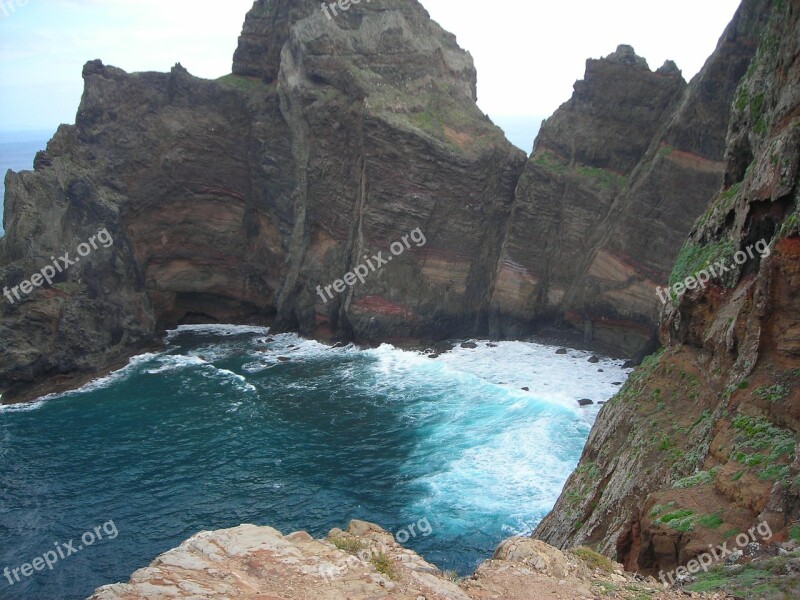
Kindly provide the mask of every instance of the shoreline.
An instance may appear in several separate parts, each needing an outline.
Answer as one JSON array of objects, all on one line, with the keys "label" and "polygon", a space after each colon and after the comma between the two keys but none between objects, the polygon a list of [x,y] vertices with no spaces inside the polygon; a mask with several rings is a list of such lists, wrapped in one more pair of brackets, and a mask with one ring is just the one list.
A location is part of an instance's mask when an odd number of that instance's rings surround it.
[{"label": "shoreline", "polygon": [[[537,334],[512,339],[483,337],[457,337],[437,341],[418,338],[390,339],[379,341],[347,341],[325,336],[308,336],[296,331],[272,331],[272,324],[267,324],[261,323],[193,323],[185,325],[232,326],[253,326],[264,327],[272,334],[292,333],[305,340],[318,342],[334,348],[352,344],[361,349],[376,348],[383,344],[390,344],[402,350],[424,353],[433,353],[434,357],[449,352],[462,343],[474,340],[492,343],[503,342],[522,342],[595,353],[601,356],[617,360],[626,360],[630,358],[600,343],[589,343],[582,339],[582,335],[574,329],[549,325],[542,327]],[[62,394],[78,390],[94,381],[108,376],[128,366],[133,358],[149,352],[162,352],[166,347],[166,342],[170,332],[176,332],[181,325],[162,331],[160,341],[141,344],[96,371],[57,375],[50,377],[46,380],[32,385],[19,395],[8,401],[0,396],[0,407],[34,403],[54,394]]]}]

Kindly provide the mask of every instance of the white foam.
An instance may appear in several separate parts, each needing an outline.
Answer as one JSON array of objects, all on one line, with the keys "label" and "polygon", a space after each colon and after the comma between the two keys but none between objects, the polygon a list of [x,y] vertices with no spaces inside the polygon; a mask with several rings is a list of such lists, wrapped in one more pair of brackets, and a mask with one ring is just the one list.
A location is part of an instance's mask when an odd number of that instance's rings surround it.
[{"label": "white foam", "polygon": [[181,333],[188,332],[199,334],[205,334],[231,336],[242,334],[255,334],[266,335],[270,332],[268,327],[244,325],[208,324],[199,324],[197,325],[181,325],[173,330],[169,330],[166,334],[166,339],[171,340]]},{"label": "white foam", "polygon": [[12,405],[9,407],[0,407],[0,412],[22,412],[28,410],[34,410],[43,406],[46,401],[64,398],[79,394],[106,388],[119,381],[128,377],[135,369],[153,359],[162,355],[162,353],[145,353],[130,358],[127,365],[104,376],[91,381],[78,388],[64,392],[52,393],[41,397],[29,403],[22,405]]},{"label": "white foam", "polygon": [[17,404],[5,405],[0,405],[0,415],[7,413],[16,413],[33,411],[43,407],[48,397],[46,396],[30,402]]}]

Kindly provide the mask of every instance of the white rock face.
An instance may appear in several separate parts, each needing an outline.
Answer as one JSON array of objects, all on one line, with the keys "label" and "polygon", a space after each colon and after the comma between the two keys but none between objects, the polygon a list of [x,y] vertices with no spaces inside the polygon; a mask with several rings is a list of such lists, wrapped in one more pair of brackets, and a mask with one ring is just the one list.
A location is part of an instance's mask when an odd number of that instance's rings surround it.
[{"label": "white rock face", "polygon": [[597,597],[599,582],[617,582],[618,598],[636,598],[635,594],[647,591],[653,600],[683,597],[679,593],[658,591],[655,581],[641,583],[622,575],[621,566],[616,564],[616,572],[604,573],[592,570],[583,560],[530,538],[510,538],[499,546],[492,560],[484,562],[472,577],[456,582],[413,552],[397,544],[391,535],[376,525],[353,520],[346,530],[332,529],[326,540],[316,540],[303,531],[284,536],[274,528],[245,525],[230,529],[198,533],[178,547],[160,556],[148,567],[135,572],[127,584],[118,583],[98,588],[89,600],[227,600],[231,599],[268,600],[561,600],[592,599]]}]

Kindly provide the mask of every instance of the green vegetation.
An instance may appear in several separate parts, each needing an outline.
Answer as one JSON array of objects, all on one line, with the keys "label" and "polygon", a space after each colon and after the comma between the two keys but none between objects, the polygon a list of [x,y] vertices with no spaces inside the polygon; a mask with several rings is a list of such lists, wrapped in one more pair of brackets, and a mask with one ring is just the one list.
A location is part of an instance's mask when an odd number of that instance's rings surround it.
[{"label": "green vegetation", "polygon": [[81,288],[80,284],[70,282],[54,283],[52,287],[58,290],[71,296],[73,296],[80,292]]},{"label": "green vegetation", "polygon": [[731,454],[731,459],[749,467],[755,467],[764,466],[758,472],[759,479],[766,481],[781,481],[788,487],[789,468],[786,463],[791,459],[798,439],[797,435],[791,431],[776,427],[769,421],[761,417],[754,418],[743,415],[739,415],[732,420],[732,427],[739,432]]},{"label": "green vegetation", "polygon": [[693,529],[695,517],[693,511],[686,509],[679,509],[679,510],[665,514],[654,521],[654,525],[662,524],[666,525],[675,530],[681,532],[691,531]]},{"label": "green vegetation", "polygon": [[742,182],[738,182],[732,186],[721,195],[721,198],[727,200],[733,200],[737,196],[741,189]]},{"label": "green vegetation", "polygon": [[800,597],[800,576],[789,568],[789,564],[797,559],[800,554],[793,554],[754,561],[745,565],[731,566],[720,564],[715,565],[707,572],[701,572],[695,575],[695,582],[684,588],[691,592],[710,592],[724,590],[728,595],[748,600],[765,599],[773,600],[782,599],[791,599]]},{"label": "green vegetation", "polygon": [[800,220],[797,213],[794,213],[787,218],[782,225],[780,230],[778,234],[779,237],[784,237],[792,233],[796,233]]},{"label": "green vegetation", "polygon": [[[721,513],[717,513],[705,515],[696,515],[693,511],[686,509],[679,509],[666,513],[653,521],[653,525],[665,525],[674,530],[680,532],[686,532],[694,530],[696,526],[702,527],[706,529],[717,530],[724,522]],[[651,516],[655,516],[657,508],[660,511],[669,510],[668,506],[674,508],[674,501],[668,505],[654,508],[651,512]]]},{"label": "green vegetation", "polygon": [[778,384],[768,387],[763,385],[754,391],[755,395],[764,400],[768,400],[771,402],[777,402],[788,396],[790,389],[786,386]]},{"label": "green vegetation", "polygon": [[538,155],[533,162],[537,165],[549,170],[561,174],[566,174],[569,170],[568,165],[556,157],[553,153],[545,151]]},{"label": "green vegetation", "polygon": [[664,511],[673,508],[676,502],[672,501],[665,505],[657,505],[653,507],[650,512],[650,516],[653,517],[657,516]]},{"label": "green vegetation", "polygon": [[674,152],[676,148],[673,146],[666,144],[660,148],[658,154],[660,157],[664,157],[668,156]]},{"label": "green vegetation", "polygon": [[789,529],[789,536],[791,540],[800,541],[800,524],[796,525],[795,525]]},{"label": "green vegetation", "polygon": [[697,519],[696,523],[701,526],[708,529],[717,529],[722,525],[724,521],[719,513],[714,513],[716,514],[702,516]]},{"label": "green vegetation", "polygon": [[709,471],[701,471],[692,475],[679,480],[672,484],[673,489],[684,489],[708,484],[714,481],[718,472],[718,468],[714,468]]},{"label": "green vegetation", "polygon": [[579,166],[576,171],[582,176],[592,180],[602,189],[618,189],[623,188],[627,181],[627,177],[617,174],[610,170],[585,166]]},{"label": "green vegetation", "polygon": [[389,557],[383,552],[372,557],[370,561],[377,571],[390,579],[397,579],[397,574],[394,565]]},{"label": "green vegetation", "polygon": [[626,403],[630,403],[641,394],[657,368],[664,353],[663,347],[655,353],[645,358],[641,365],[634,370],[619,392],[608,402],[612,404],[615,403],[620,399]]},{"label": "green vegetation", "polygon": [[336,537],[330,539],[331,543],[339,549],[351,554],[356,554],[366,548],[363,542],[354,538]]},{"label": "green vegetation", "polygon": [[727,531],[723,534],[723,540],[726,540],[734,537],[742,533],[738,530],[736,529],[732,529]]},{"label": "green vegetation", "polygon": [[610,595],[616,591],[616,586],[610,582],[600,581],[595,581],[591,584],[601,588],[600,593],[605,596]]},{"label": "green vegetation", "polygon": [[771,465],[766,467],[759,472],[759,479],[766,481],[782,481],[787,479],[790,473],[790,469],[789,465]]},{"label": "green vegetation", "polygon": [[690,241],[686,242],[682,248],[669,279],[670,288],[679,282],[684,282],[689,276],[693,276],[719,260],[729,257],[734,254],[734,247],[731,241],[724,240],[703,246],[697,245]]},{"label": "green vegetation", "polygon": [[254,77],[249,77],[232,74],[217,78],[216,82],[226,87],[247,91],[255,91],[268,89],[269,85],[263,82],[260,78]]},{"label": "green vegetation", "polygon": [[582,560],[592,569],[598,569],[605,572],[613,572],[614,568],[613,562],[608,558],[589,548],[584,546],[580,546],[571,550],[571,553]]},{"label": "green vegetation", "polygon": [[[580,507],[582,502],[589,497],[591,492],[599,478],[600,473],[598,468],[594,462],[589,461],[579,466],[575,471],[575,475],[579,476],[563,494],[569,508],[570,516],[577,516],[573,513]],[[579,521],[576,525],[576,528],[580,525]]]}]

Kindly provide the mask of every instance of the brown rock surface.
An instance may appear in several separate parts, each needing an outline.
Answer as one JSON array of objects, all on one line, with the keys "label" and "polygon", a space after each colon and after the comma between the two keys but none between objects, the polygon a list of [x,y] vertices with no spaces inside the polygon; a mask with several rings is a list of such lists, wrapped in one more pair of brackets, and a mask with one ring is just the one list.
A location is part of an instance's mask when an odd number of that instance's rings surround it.
[{"label": "brown rock surface", "polygon": [[[517,338],[551,322],[571,324],[618,351],[633,355],[654,336],[658,304],[653,285],[662,283],[681,242],[722,178],[722,140],[732,93],[753,51],[762,2],[746,2],[756,14],[734,22],[704,71],[687,87],[673,63],[653,72],[628,46],[587,65],[586,79],[576,84],[575,95],[545,124],[529,163],[476,106],[476,72],[471,58],[416,0],[372,0],[328,19],[319,7],[282,0],[257,0],[246,18],[230,75],[213,82],[194,78],[178,64],[170,73],[129,74],[94,60],[84,68],[85,90],[74,126],[62,126],[35,162],[35,171],[7,175],[4,223],[7,234],[0,241],[0,281],[12,288],[104,227],[113,235],[115,245],[89,256],[17,303],[0,302],[0,393],[5,404],[77,384],[120,363],[136,352],[158,345],[165,328],[196,322],[265,323],[311,336],[368,342],[476,337]],[[318,293],[364,262],[419,227],[425,243],[411,243],[387,265],[327,300]]]},{"label": "brown rock surface", "polygon": [[[675,284],[720,260],[730,269],[715,273],[706,287],[692,290],[665,306],[661,322],[661,340],[666,348],[646,360],[616,397],[603,408],[592,431],[579,466],[567,484],[556,506],[533,535],[560,548],[586,543],[616,557],[630,569],[651,573],[675,567],[763,521],[769,525],[774,536],[758,542],[785,541],[800,518],[800,445],[800,349],[798,327],[800,320],[800,241],[798,225],[800,135],[800,3],[775,3],[756,56],[736,92],[727,142],[724,187],[695,226],[678,259],[670,281]],[[759,2],[745,2],[742,14],[754,11]],[[754,245],[762,240],[770,245],[753,252]]]},{"label": "brown rock surface", "polygon": [[[152,600],[156,598],[214,599],[247,598],[253,600],[474,600],[482,599],[525,600],[561,600],[594,599],[600,591],[618,590],[613,597],[632,600],[643,593],[656,600],[686,597],[679,593],[660,591],[653,581],[646,582],[624,575],[619,564],[607,571],[595,570],[577,556],[562,552],[530,538],[513,538],[500,545],[493,559],[482,564],[473,576],[459,582],[395,543],[391,535],[375,525],[353,520],[346,531],[333,529],[326,540],[315,540],[305,532],[298,532],[285,536],[272,528],[244,525],[231,529],[198,533],[177,548],[158,557],[152,565],[133,574],[129,583],[107,585],[96,590],[89,600]],[[704,598],[721,598],[725,596],[695,595]]]},{"label": "brown rock surface", "polygon": [[576,83],[573,97],[544,123],[518,187],[499,266],[492,305],[495,334],[518,335],[529,332],[533,318],[562,318],[589,336],[632,355],[650,343],[661,306],[654,287],[665,284],[685,237],[723,182],[725,139],[734,92],[753,56],[768,13],[768,1],[744,2],[701,72],[687,86],[673,62],[653,72],[628,45],[602,60],[588,60],[585,79]]}]

